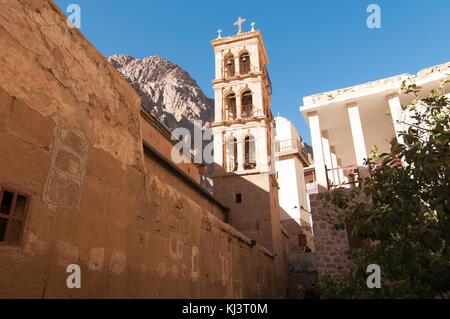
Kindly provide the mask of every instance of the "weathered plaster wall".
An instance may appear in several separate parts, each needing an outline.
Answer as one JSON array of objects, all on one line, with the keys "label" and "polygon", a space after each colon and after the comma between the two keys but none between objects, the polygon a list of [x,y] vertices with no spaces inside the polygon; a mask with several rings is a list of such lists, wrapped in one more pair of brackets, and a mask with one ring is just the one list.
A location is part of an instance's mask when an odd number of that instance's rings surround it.
[{"label": "weathered plaster wall", "polygon": [[[9,185],[27,192],[31,198],[22,244],[14,247],[0,245],[0,298],[35,298],[108,297],[143,298],[278,297],[286,296],[275,274],[274,257],[260,245],[252,246],[249,239],[219,219],[224,209],[206,198],[164,165],[161,160],[144,151],[142,144],[141,106],[138,96],[96,49],[76,30],[67,28],[64,14],[50,0],[0,0],[0,151],[0,185]],[[73,263],[79,264],[82,271],[82,289],[68,289],[66,267]],[[165,145],[159,139],[165,138],[153,133],[150,143]]]}]

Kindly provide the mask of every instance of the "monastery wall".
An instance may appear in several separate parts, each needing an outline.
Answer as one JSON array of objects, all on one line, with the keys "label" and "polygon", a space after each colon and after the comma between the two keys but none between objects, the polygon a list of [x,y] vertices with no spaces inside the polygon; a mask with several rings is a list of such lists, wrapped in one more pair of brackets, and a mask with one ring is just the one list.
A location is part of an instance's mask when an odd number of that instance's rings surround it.
[{"label": "monastery wall", "polygon": [[347,272],[351,267],[351,262],[347,257],[346,253],[350,247],[346,230],[334,230],[333,225],[340,223],[338,217],[340,212],[333,208],[324,198],[320,198],[320,194],[312,194],[310,198],[311,210],[313,225],[315,248],[315,253],[318,275],[321,276],[326,274],[337,275]]},{"label": "monastery wall", "polygon": [[[139,97],[120,75],[77,29],[68,29],[64,13],[51,0],[0,0],[0,146],[0,184],[2,188],[27,194],[29,202],[23,231],[19,245],[0,244],[0,298],[256,298],[285,297],[283,275],[276,274],[274,256],[259,244],[253,246],[249,239],[226,223],[228,210],[211,197],[199,190],[190,179],[196,179],[196,165],[186,165],[176,170],[160,155],[168,152],[167,138],[152,131],[141,117],[141,106]],[[81,268],[81,289],[68,289],[66,266],[77,263]],[[150,146],[144,148],[143,139]]]}]

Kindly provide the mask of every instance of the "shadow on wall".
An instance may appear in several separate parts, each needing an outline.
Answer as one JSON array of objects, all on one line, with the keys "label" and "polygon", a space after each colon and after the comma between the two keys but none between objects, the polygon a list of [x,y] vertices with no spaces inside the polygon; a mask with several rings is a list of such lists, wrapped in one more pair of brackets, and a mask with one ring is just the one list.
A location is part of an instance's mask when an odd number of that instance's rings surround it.
[{"label": "shadow on wall", "polygon": [[[257,173],[241,175],[233,173],[225,173],[222,166],[215,164],[214,191],[214,197],[230,209],[228,223],[251,239],[277,254],[276,258],[279,262],[277,271],[289,273],[288,278],[283,278],[277,275],[280,280],[287,280],[288,297],[292,296],[296,298],[297,278],[291,277],[291,269],[295,272],[297,268],[294,262],[291,266],[292,252],[304,254],[306,243],[299,243],[299,235],[304,233],[298,222],[292,219],[281,221],[287,214],[279,205],[277,181],[275,175]],[[294,261],[298,256],[293,257]],[[302,271],[306,267],[301,267]]]},{"label": "shadow on wall", "polygon": [[[262,253],[261,257],[255,256],[254,260],[249,259],[250,255],[239,249],[225,249],[225,255],[222,246],[224,244],[211,237],[203,235],[198,238],[198,233],[194,232],[192,236],[188,234],[192,226],[188,216],[180,215],[181,220],[176,219],[177,226],[172,226],[177,230],[179,239],[184,242],[194,240],[199,242],[199,255],[211,254],[212,259],[218,253],[219,263],[222,258],[226,264],[218,267],[217,261],[210,259],[206,263],[205,256],[199,262],[199,274],[205,274],[205,266],[208,270],[206,278],[214,278],[214,269],[224,272],[221,268],[225,267],[226,278],[228,289],[233,289],[228,293],[235,298],[246,298],[250,293],[243,291],[243,287],[254,286],[258,290],[253,296],[273,296],[270,298],[285,298],[287,294],[287,258],[287,241],[279,241],[286,246],[278,254],[264,245],[263,241],[248,232],[249,228],[245,228],[245,221],[240,220],[237,215],[233,215],[233,208],[228,206],[228,201],[221,200],[216,197],[198,196],[188,183],[183,182],[170,170],[162,169],[161,161],[146,152],[148,158],[146,165],[148,173],[152,175],[156,175],[158,180],[176,190],[175,196],[180,197],[173,203],[183,211],[192,211],[192,204],[196,205],[193,213],[197,215],[199,211],[208,211],[227,224],[228,241],[232,240],[232,234],[240,240],[240,248],[245,247],[255,254]],[[172,214],[166,215],[161,207],[167,203],[156,202],[156,207],[160,209],[159,218],[162,226],[165,218],[171,225]],[[202,213],[201,227],[214,233],[214,228],[211,224],[212,221]],[[241,180],[240,184],[248,191],[251,187],[255,192],[262,191],[250,183],[244,184]],[[220,206],[216,203],[212,202],[211,197],[222,205],[226,205],[229,209],[224,215]],[[247,197],[247,193],[241,192],[241,205]],[[273,268],[268,268],[264,263],[271,259]],[[189,198],[188,202],[196,201],[191,204],[183,201],[183,198]],[[168,198],[169,205],[174,199]],[[257,260],[263,258],[264,262]],[[267,291],[268,287],[273,291]]]},{"label": "shadow on wall", "polygon": [[307,297],[307,291],[306,287],[314,281],[317,277],[317,270],[316,257],[314,252],[307,252],[309,251],[305,248],[314,247],[313,237],[311,231],[308,226],[300,226],[300,221],[292,218],[290,216],[285,210],[280,207],[280,212],[282,219],[283,217],[282,223],[289,235],[289,271],[288,294],[288,298],[293,299],[303,299]]}]

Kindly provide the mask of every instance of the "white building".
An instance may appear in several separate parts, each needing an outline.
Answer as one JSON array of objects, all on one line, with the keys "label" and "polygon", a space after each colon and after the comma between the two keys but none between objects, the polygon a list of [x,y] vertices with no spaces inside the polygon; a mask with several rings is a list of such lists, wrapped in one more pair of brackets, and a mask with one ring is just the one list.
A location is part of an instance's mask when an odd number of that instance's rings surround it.
[{"label": "white building", "polygon": [[[407,95],[401,92],[402,82],[406,80],[406,84],[415,84],[422,87],[421,97],[427,96],[431,89],[438,88],[441,80],[450,79],[450,62],[422,70],[416,75],[405,74],[351,87],[305,97],[303,98],[304,106],[300,107],[301,112],[310,126],[312,143],[314,156],[315,176],[320,192],[338,186],[344,186],[349,187],[357,176],[363,176],[369,173],[363,162],[369,155],[373,145],[377,145],[379,152],[390,152],[390,141],[396,138],[400,139],[398,132],[402,129],[398,121],[407,118],[402,109],[402,105],[406,106],[411,103],[414,97],[412,94]],[[450,89],[447,85],[445,93],[449,93]]]},{"label": "white building", "polygon": [[[291,249],[304,246],[313,247],[312,238],[310,209],[306,192],[306,187],[304,175],[304,168],[309,165],[308,155],[304,147],[304,144],[296,129],[290,121],[279,116],[275,118],[276,128],[275,146],[276,148],[276,160],[275,164],[279,189],[280,220],[283,225],[287,230],[292,239]],[[303,244],[301,244],[302,240],[300,235],[304,235]]]}]

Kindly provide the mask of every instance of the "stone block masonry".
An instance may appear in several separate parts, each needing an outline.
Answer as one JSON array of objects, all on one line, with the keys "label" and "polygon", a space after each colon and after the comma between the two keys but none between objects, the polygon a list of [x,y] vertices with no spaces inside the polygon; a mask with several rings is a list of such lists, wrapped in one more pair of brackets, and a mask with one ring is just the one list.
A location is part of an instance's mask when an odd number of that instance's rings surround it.
[{"label": "stone block masonry", "polygon": [[325,207],[326,201],[320,198],[320,194],[313,194],[310,198],[314,235],[317,270],[319,276],[326,274],[335,275],[339,275],[347,272],[352,266],[351,262],[347,257],[346,253],[349,249],[349,244],[346,230],[334,230],[333,225],[340,223],[338,218],[339,212],[332,207]]},{"label": "stone block masonry", "polygon": [[[143,147],[144,124],[139,97],[120,75],[77,29],[68,29],[64,13],[50,0],[0,0],[0,149],[0,186],[4,189],[13,188],[29,194],[29,207],[19,245],[11,246],[0,242],[0,298],[285,298],[287,283],[276,279],[284,277],[276,273],[275,256],[260,245],[253,246],[249,239],[225,222],[227,210],[194,187],[155,157],[148,154]],[[68,289],[66,267],[73,263],[81,266],[81,289]],[[167,138],[155,130],[148,141],[162,154],[166,153]],[[196,166],[181,168],[196,177]]]}]

